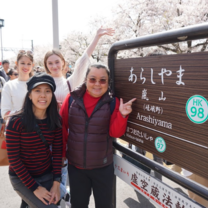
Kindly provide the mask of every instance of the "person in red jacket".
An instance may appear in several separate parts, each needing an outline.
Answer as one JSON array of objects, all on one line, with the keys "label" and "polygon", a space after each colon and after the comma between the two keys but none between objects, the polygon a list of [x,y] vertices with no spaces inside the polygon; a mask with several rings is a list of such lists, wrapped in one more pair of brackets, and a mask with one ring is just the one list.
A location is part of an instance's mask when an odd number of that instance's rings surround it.
[{"label": "person in red jacket", "polygon": [[[125,133],[128,115],[132,110],[132,102],[136,100],[135,98],[124,104],[122,99],[112,98],[109,94],[109,71],[106,66],[96,64],[90,66],[86,74],[85,83],[78,88],[66,97],[61,109],[60,113],[62,117],[63,125],[63,157],[67,157],[69,162],[68,169],[69,176],[72,207],[79,208],[87,208],[92,189],[95,200],[95,204],[97,208],[110,208],[112,205],[112,197],[113,177],[114,173],[113,166],[113,147],[111,137],[120,137]],[[116,102],[113,113],[111,109],[112,102]],[[66,151],[66,143],[68,147]]]}]

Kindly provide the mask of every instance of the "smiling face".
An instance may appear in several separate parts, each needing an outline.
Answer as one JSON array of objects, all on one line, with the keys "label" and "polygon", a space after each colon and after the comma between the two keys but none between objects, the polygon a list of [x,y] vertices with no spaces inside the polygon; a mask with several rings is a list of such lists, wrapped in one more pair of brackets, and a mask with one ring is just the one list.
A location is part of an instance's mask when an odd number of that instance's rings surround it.
[{"label": "smiling face", "polygon": [[51,102],[52,98],[52,92],[51,87],[47,84],[43,84],[39,85],[33,89],[32,90],[29,96],[33,104],[33,110],[34,112],[39,111],[45,111],[47,109]]},{"label": "smiling face", "polygon": [[107,70],[103,68],[99,68],[91,67],[90,71],[87,76],[86,81],[86,86],[89,93],[92,97],[100,97],[107,92],[108,88],[108,75],[106,71]]},{"label": "smiling face", "polygon": [[62,70],[64,66],[64,63],[62,59],[58,56],[54,54],[50,56],[49,56],[47,60],[46,61],[47,68],[49,71],[52,77],[61,77],[62,75]]},{"label": "smiling face", "polygon": [[19,73],[19,78],[23,78],[28,77],[29,79],[29,75],[32,70],[33,64],[33,63],[27,56],[23,56],[18,60],[17,65]]}]

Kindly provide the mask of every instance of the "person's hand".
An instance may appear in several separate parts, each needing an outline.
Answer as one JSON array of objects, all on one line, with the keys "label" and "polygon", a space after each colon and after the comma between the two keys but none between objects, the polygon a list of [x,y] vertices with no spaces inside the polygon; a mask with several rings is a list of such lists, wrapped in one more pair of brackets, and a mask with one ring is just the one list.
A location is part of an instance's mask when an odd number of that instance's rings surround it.
[{"label": "person's hand", "polygon": [[102,27],[98,29],[97,32],[97,36],[101,37],[101,36],[105,35],[109,35],[110,36],[114,35],[115,31],[114,29],[110,28],[104,28]]},{"label": "person's hand", "polygon": [[66,159],[66,157],[62,157],[62,167],[64,167]]},{"label": "person's hand", "polygon": [[124,118],[129,114],[132,112],[132,107],[131,107],[133,102],[137,99],[135,98],[134,98],[126,103],[124,105],[123,100],[124,99],[120,98],[120,103],[119,110],[121,114]]},{"label": "person's hand", "polygon": [[48,205],[48,203],[44,200],[47,200],[49,202],[51,200],[52,194],[43,187],[41,186],[40,186],[33,192],[34,194],[34,195],[46,205]]},{"label": "person's hand", "polygon": [[51,195],[51,200],[50,198],[49,204],[54,203],[52,204],[57,204],[60,199],[60,183],[56,181],[55,182],[54,180],[53,185],[50,191]]}]

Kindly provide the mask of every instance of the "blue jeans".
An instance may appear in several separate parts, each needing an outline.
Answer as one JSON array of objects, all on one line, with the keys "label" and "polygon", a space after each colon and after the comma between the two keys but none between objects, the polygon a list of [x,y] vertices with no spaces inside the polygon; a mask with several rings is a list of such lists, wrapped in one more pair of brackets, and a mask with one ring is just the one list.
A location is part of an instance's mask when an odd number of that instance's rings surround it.
[{"label": "blue jeans", "polygon": [[61,175],[62,179],[60,185],[60,198],[62,199],[66,194],[67,193],[66,186],[68,174],[68,159],[66,162],[67,165],[64,167],[62,167],[62,172],[61,170],[62,177]]},{"label": "blue jeans", "polygon": [[[13,187],[13,188],[20,197],[32,208],[57,208],[57,205],[53,204],[49,205],[42,204],[44,203],[38,199],[31,190],[26,187],[19,178],[18,176],[13,176],[9,175],[10,180]],[[53,176],[52,172],[37,178],[34,178],[36,181],[38,183],[49,191],[50,191],[51,188],[53,184]]]},{"label": "blue jeans", "polygon": [[[67,158],[65,162],[66,166],[64,168],[63,166],[61,172],[61,176],[62,180],[61,178],[60,189],[60,199],[61,199],[65,196],[67,192],[66,188],[66,184],[68,175],[68,162]],[[52,146],[50,146],[50,150],[52,151]]]}]

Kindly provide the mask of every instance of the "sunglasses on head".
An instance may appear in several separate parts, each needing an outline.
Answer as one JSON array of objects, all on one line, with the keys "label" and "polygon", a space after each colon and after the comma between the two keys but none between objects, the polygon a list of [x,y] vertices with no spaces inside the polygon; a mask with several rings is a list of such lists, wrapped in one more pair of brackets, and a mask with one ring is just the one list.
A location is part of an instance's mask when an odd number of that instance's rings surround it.
[{"label": "sunglasses on head", "polygon": [[[100,84],[106,84],[107,80],[103,78],[102,78],[99,80],[98,81]],[[95,78],[89,78],[89,82],[93,84],[95,84],[97,81]]]},{"label": "sunglasses on head", "polygon": [[19,54],[22,54],[33,55],[33,52],[32,51],[20,50],[19,49]]}]

